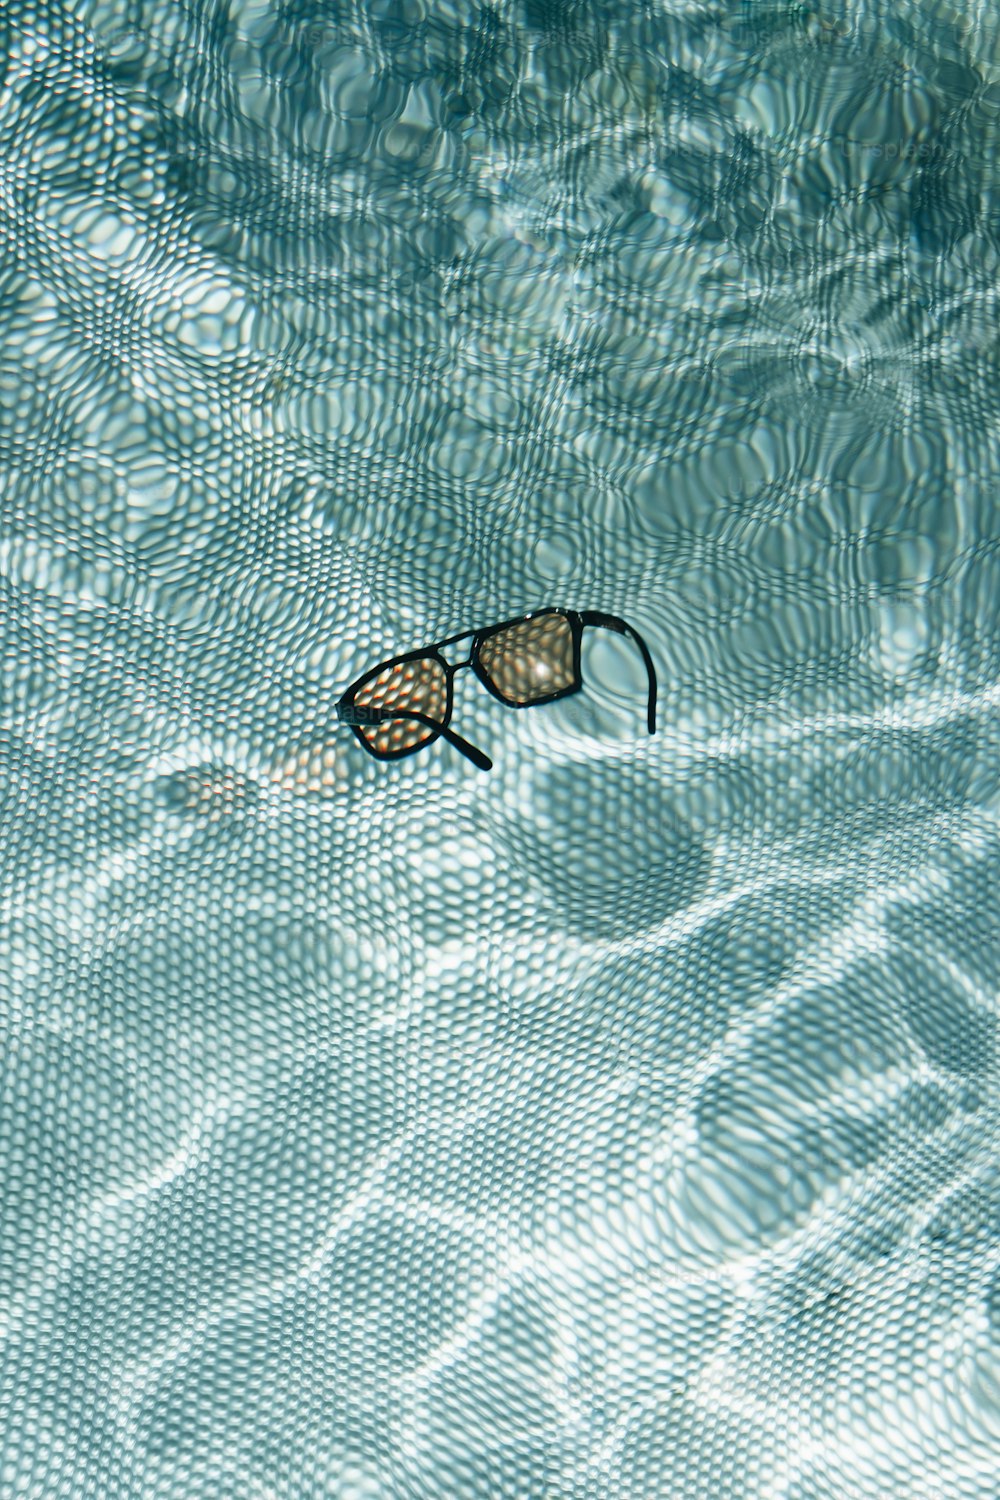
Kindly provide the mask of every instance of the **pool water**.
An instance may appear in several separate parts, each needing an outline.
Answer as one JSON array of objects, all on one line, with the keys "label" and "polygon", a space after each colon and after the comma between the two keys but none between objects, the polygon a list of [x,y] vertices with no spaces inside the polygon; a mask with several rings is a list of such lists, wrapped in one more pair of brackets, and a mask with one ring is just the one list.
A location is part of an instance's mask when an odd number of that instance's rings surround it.
[{"label": "pool water", "polygon": [[[317,6],[11,1],[0,21],[0,746],[3,762],[0,1329],[6,1375],[0,1491],[58,1500],[994,1500],[1000,1445],[1000,1203],[997,1036],[1000,971],[1000,450],[1000,43],[986,11],[895,0],[824,12],[787,4],[585,5],[567,0],[358,0]],[[371,758],[334,710],[347,685],[393,654],[550,606],[620,615],[648,641],[660,684],[656,734],[645,733],[646,672],[627,638],[586,630],[580,693],[515,712],[458,672],[452,726],[495,763],[485,774],[441,740],[392,764]]]}]

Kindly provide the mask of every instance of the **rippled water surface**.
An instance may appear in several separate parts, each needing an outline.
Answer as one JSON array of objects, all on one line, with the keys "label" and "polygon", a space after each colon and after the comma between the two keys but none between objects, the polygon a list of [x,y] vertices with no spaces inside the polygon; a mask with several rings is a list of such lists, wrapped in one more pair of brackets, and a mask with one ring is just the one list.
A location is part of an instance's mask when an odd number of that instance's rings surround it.
[{"label": "rippled water surface", "polygon": [[[921,2],[848,6],[370,0],[302,6],[10,1],[0,17],[0,986],[0,1319],[3,1494],[87,1500],[995,1500],[1000,1450],[1000,1178],[996,1164],[1000,866],[1000,340],[1000,36],[990,9]],[[583,692],[518,714],[458,673],[453,725],[495,761],[484,775],[442,742],[395,764],[369,758],[333,707],[348,683],[391,654],[553,604],[623,615],[649,642],[660,684],[658,733],[644,733],[645,673],[627,639],[594,629],[583,636]]]}]

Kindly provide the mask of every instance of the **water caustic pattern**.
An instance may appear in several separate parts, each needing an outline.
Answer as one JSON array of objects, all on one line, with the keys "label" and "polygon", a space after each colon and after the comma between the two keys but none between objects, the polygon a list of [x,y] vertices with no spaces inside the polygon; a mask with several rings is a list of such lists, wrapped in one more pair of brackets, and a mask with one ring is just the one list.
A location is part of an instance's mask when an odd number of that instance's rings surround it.
[{"label": "water caustic pattern", "polygon": [[[9,0],[0,18],[0,1029],[0,1492],[68,1500],[995,1500],[1000,1443],[1000,1186],[996,1169],[1000,746],[998,208],[1000,49],[983,12],[925,0],[822,10],[718,0],[674,8],[533,1],[357,0],[319,7]],[[512,714],[467,671],[454,676],[454,722],[495,760],[484,776],[441,737],[407,760],[374,759],[335,711],[344,689],[401,652],[546,608],[615,612],[648,641],[660,687],[656,735],[636,720],[647,678],[631,641],[587,630],[578,693]],[[534,690],[515,653],[486,665],[521,696]],[[441,691],[418,674],[406,691],[433,709]]]}]

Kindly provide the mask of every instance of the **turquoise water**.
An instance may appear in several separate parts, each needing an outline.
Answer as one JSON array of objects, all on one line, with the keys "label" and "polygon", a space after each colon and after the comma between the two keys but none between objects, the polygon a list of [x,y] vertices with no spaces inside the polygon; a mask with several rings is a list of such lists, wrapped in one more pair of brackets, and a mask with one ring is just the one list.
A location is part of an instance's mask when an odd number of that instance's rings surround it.
[{"label": "turquoise water", "polygon": [[[3,765],[0,1165],[1,1494],[76,1500],[995,1500],[1000,1443],[1000,1184],[996,1167],[1000,738],[999,352],[1000,48],[990,11],[915,2],[812,13],[800,6],[367,3],[322,6],[13,3],[0,18],[0,743]],[[440,742],[395,765],[370,759],[333,710],[347,684],[390,654],[552,604],[624,615],[650,643],[661,687],[657,735],[644,734],[645,675],[626,640],[588,631],[579,695],[511,713],[460,672],[453,724],[495,761],[485,775]]]}]

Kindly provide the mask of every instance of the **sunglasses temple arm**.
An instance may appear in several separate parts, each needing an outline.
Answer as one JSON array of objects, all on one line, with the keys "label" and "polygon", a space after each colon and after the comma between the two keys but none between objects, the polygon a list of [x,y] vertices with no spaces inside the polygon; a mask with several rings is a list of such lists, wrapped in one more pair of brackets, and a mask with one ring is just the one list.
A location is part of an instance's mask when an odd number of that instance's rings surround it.
[{"label": "sunglasses temple arm", "polygon": [[644,641],[637,631],[620,618],[595,611],[587,611],[580,616],[584,625],[595,625],[611,629],[631,637],[639,648],[646,667],[649,685],[647,709],[647,725],[649,734],[655,733],[655,714],[657,698],[657,679],[651,655]]},{"label": "sunglasses temple arm", "polygon": [[378,717],[387,721],[394,719],[402,719],[415,720],[435,729],[450,744],[481,770],[486,771],[492,769],[493,763],[485,754],[455,732],[432,717],[413,710],[403,712],[396,710],[383,712]]}]

